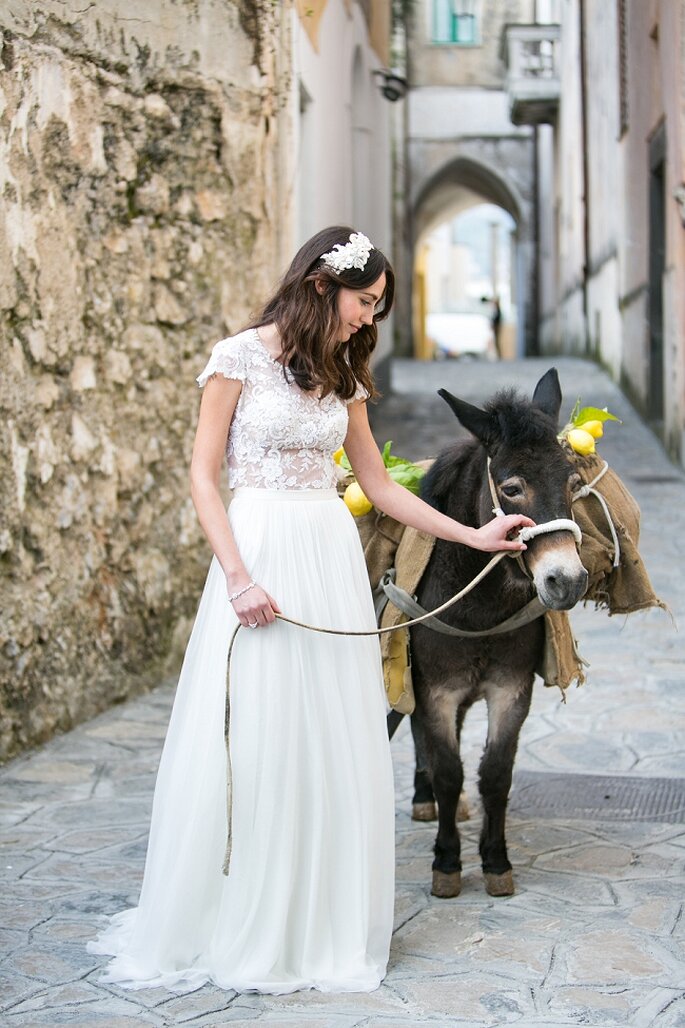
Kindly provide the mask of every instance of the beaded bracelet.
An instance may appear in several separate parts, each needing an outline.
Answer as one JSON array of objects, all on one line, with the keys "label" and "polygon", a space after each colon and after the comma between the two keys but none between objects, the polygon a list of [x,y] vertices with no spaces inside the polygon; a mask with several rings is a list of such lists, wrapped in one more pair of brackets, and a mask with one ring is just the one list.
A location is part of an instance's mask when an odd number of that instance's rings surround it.
[{"label": "beaded bracelet", "polygon": [[229,601],[231,603],[242,595],[249,590],[254,587],[256,583],[254,580],[250,580],[250,582],[244,587],[228,597]]}]

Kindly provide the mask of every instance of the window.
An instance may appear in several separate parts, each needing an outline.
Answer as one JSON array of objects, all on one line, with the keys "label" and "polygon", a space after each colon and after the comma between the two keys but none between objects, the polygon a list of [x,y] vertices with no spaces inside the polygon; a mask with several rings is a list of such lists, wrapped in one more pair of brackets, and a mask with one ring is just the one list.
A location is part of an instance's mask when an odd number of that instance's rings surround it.
[{"label": "window", "polygon": [[476,8],[478,0],[432,0],[432,41],[436,43],[466,45],[473,45],[479,43],[478,21]]}]

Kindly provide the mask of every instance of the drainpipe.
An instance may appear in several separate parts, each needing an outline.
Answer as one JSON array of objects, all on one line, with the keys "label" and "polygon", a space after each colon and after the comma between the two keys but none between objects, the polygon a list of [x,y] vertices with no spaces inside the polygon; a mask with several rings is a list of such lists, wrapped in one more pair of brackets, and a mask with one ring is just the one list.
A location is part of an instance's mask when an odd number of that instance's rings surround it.
[{"label": "drainpipe", "polygon": [[531,334],[530,346],[526,346],[524,341],[524,353],[528,356],[540,356],[540,277],[541,271],[540,248],[541,244],[540,235],[540,208],[539,157],[539,127],[536,123],[533,129],[533,234],[534,238],[533,259],[533,283],[531,301],[531,324],[533,330]]},{"label": "drainpipe", "polygon": [[590,350],[590,334],[588,304],[588,283],[590,271],[590,207],[589,184],[589,168],[587,108],[587,63],[586,56],[587,28],[585,0],[578,0],[580,44],[580,75],[582,164],[583,188],[583,243],[584,251],[583,274],[583,294],[584,346],[587,355]]}]

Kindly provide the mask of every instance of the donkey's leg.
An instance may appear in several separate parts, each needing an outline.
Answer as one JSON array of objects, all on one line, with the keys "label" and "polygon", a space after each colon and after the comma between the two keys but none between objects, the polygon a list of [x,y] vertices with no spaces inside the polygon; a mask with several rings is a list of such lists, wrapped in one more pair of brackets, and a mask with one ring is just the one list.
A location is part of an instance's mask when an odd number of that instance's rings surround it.
[{"label": "donkey's leg", "polygon": [[[466,821],[470,819],[470,810],[466,794],[463,788],[463,775],[462,777],[462,787],[458,801],[456,818],[457,822],[462,821]],[[465,703],[458,706],[457,715],[457,744],[460,751],[461,743],[461,735],[465,718],[469,708]]]},{"label": "donkey's leg", "polygon": [[[412,820],[424,822],[437,820],[437,808],[429,771],[425,742],[422,728],[416,715],[412,715],[410,720],[415,750],[415,760],[414,793],[412,803]],[[457,821],[470,820],[470,810],[465,793],[462,791],[459,797],[457,809]],[[460,739],[466,708],[459,708],[457,723],[457,737]]]},{"label": "donkey's leg", "polygon": [[463,782],[463,767],[460,756],[457,729],[458,692],[446,688],[434,687],[431,691],[431,716],[421,718],[425,732],[426,750],[431,771],[433,789],[438,806],[439,826],[434,848],[435,858],[433,862],[432,894],[442,898],[458,896],[461,886],[460,840],[456,822],[457,805]]},{"label": "donkey's leg", "polygon": [[430,779],[423,729],[418,716],[412,715],[410,720],[415,752],[414,793],[412,803],[412,819],[418,821],[434,821],[437,817],[437,813],[434,794]]},{"label": "donkey's leg", "polygon": [[505,829],[506,810],[520,731],[529,710],[532,694],[532,677],[523,681],[511,681],[493,680],[486,686],[485,693],[488,706],[488,735],[479,770],[479,786],[483,808],[483,820],[479,846],[486,889],[492,896],[505,896],[514,894],[514,883],[506,846]]}]

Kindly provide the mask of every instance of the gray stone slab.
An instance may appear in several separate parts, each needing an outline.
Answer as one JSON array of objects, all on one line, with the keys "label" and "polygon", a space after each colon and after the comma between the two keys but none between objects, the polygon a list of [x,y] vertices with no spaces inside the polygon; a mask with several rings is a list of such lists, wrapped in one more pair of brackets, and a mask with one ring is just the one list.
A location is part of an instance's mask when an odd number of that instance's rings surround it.
[{"label": "gray stone slab", "polygon": [[7,968],[3,965],[0,969],[0,1012],[7,1009],[40,991],[43,987],[34,979],[23,974],[12,968]]},{"label": "gray stone slab", "polygon": [[136,842],[147,839],[147,828],[143,834],[136,826],[130,827],[118,824],[115,829],[112,825],[101,828],[83,830],[77,829],[53,835],[50,842],[44,844],[44,848],[73,855],[102,852],[111,850],[114,844],[125,844],[129,842]]},{"label": "gray stone slab", "polygon": [[[685,997],[682,990],[668,996],[664,997],[664,1003],[662,1008],[653,1018],[649,1023],[656,1028],[682,1028],[685,1024]],[[636,1028],[642,1028],[647,1025],[647,1021],[643,1021]]]},{"label": "gray stone slab", "polygon": [[682,964],[677,955],[660,940],[647,933],[626,930],[624,926],[598,920],[593,928],[575,933],[573,939],[560,946],[554,971],[549,980],[550,984],[575,983],[600,987],[625,985],[626,981],[641,982],[678,989],[682,984]]},{"label": "gray stone slab", "polygon": [[12,896],[5,895],[0,898],[0,927],[4,929],[12,929],[16,930],[23,929],[29,930],[46,919],[47,914],[45,905],[37,900],[30,902],[19,900]]},{"label": "gray stone slab", "polygon": [[72,942],[81,945],[87,940],[94,937],[100,926],[96,919],[89,920],[81,915],[72,919],[57,916],[53,916],[34,927],[31,932],[31,942],[48,942],[53,943]]},{"label": "gray stone slab", "polygon": [[154,1008],[156,1012],[162,1016],[171,1024],[183,1024],[190,1021],[202,1020],[204,1015],[212,1015],[219,1016],[224,1015],[236,994],[233,990],[224,992],[211,987],[205,987],[188,995],[173,998]]},{"label": "gray stone slab", "polygon": [[63,798],[78,798],[89,795],[94,780],[98,773],[98,767],[94,762],[86,761],[79,763],[61,760],[48,759],[42,760],[35,758],[22,766],[14,767],[11,773],[3,777],[3,784],[10,787],[15,794],[23,799],[33,799],[50,798],[58,793]]},{"label": "gray stone slab", "polygon": [[417,1021],[436,1015],[451,1019],[453,1024],[470,1024],[499,1025],[524,1021],[535,1013],[528,989],[482,972],[475,974],[463,974],[452,977],[412,980],[396,985],[397,989]]},{"label": "gray stone slab", "polygon": [[34,813],[28,821],[32,824],[39,824],[67,828],[83,829],[87,827],[96,828],[121,824],[125,826],[140,825],[142,829],[148,825],[151,808],[151,797],[144,798],[123,798],[111,800],[101,800],[91,799],[87,801],[70,803],[54,803]]},{"label": "gray stone slab", "polygon": [[[572,1024],[585,1025],[589,1024],[604,1025],[623,1025],[635,1028],[642,1023],[642,1016],[645,1011],[645,993],[625,982],[619,986],[597,987],[575,985],[561,986],[549,991],[542,991],[547,1003],[547,1008],[552,1016],[569,1018]],[[654,990],[659,992],[662,1002],[668,1002],[673,995],[666,990]],[[651,989],[648,996],[653,994]],[[650,1021],[651,1025],[657,1021]]]},{"label": "gray stone slab", "polygon": [[63,985],[53,986],[34,992],[30,998],[12,1005],[7,1011],[9,1015],[24,1014],[30,1012],[58,1009],[65,1007],[85,1006],[101,1000],[101,992],[86,982],[78,981],[73,981]]},{"label": "gray stone slab", "polygon": [[120,743],[131,749],[139,750],[151,746],[157,747],[163,742],[166,731],[166,725],[153,720],[147,721],[136,721],[128,719],[123,719],[117,723],[112,724],[107,720],[84,730],[87,737],[98,739],[103,739],[110,743]]},{"label": "gray stone slab", "polygon": [[48,983],[64,983],[73,981],[81,977],[97,964],[96,959],[83,951],[81,946],[63,944],[58,946],[45,943],[21,946],[12,952],[3,962],[3,971],[10,973],[15,972],[38,981]]},{"label": "gray stone slab", "polygon": [[323,1017],[316,1015],[311,1016],[300,1013],[290,1016],[268,1012],[256,1013],[252,1017],[250,1011],[243,1008],[234,1010],[230,1008],[220,1014],[213,1014],[192,1023],[208,1028],[219,1028],[224,1025],[230,1025],[234,1028],[250,1028],[254,1025],[255,1021],[267,1023],[273,1028],[296,1028],[296,1026],[306,1026],[306,1028],[354,1028],[360,1024],[360,1019],[354,1015],[344,1015],[333,1013],[327,1014]]},{"label": "gray stone slab", "polygon": [[[168,1002],[175,996],[165,989],[159,988],[144,988],[133,990],[126,990],[113,983],[102,981],[102,966],[108,958],[102,956],[99,968],[87,976],[89,982],[98,989],[102,996],[109,996],[128,1001],[134,1000],[141,1008],[152,1010]],[[96,932],[88,937],[93,938]],[[211,986],[204,987],[212,990]]]},{"label": "gray stone slab", "polygon": [[268,996],[246,995],[238,997],[233,1005],[238,1006],[245,1010],[252,1009],[272,1017],[285,1016],[294,1017],[298,1016],[303,1019],[327,1015],[347,1016],[358,1021],[371,1018],[373,1023],[383,1023],[384,1017],[396,1017],[406,1012],[406,1008],[394,987],[383,983],[377,990],[367,993],[328,994],[313,990],[279,996]]},{"label": "gray stone slab", "polygon": [[[11,800],[9,790],[0,796],[0,827],[4,833],[17,825],[22,824],[41,807],[41,803],[37,801],[19,800],[13,793]],[[0,780],[0,788],[3,784]]]},{"label": "gray stone slab", "polygon": [[46,1011],[32,1011],[28,1013],[6,1014],[8,1028],[55,1028],[60,1025],[79,1025],[85,1028],[135,1028],[141,1024],[161,1025],[164,1023],[147,1012],[139,1012],[135,1011],[128,1015],[119,1015],[105,1011],[97,1011],[89,1007],[53,1009]]}]

